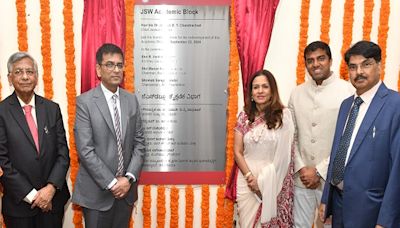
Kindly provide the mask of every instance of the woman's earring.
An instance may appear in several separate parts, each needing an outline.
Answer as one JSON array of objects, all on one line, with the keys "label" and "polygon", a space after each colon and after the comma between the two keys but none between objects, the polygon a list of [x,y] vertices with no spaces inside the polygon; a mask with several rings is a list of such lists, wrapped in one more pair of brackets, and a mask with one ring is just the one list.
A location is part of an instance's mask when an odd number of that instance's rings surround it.
[{"label": "woman's earring", "polygon": [[252,97],[251,99],[252,103],[254,100]]}]

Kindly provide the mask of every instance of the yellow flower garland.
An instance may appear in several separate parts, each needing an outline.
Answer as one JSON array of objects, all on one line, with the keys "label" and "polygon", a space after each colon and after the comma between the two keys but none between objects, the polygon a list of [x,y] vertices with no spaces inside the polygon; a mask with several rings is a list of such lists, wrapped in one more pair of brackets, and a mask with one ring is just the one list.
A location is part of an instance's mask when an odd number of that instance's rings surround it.
[{"label": "yellow flower garland", "polygon": [[385,73],[386,59],[387,56],[386,51],[387,42],[389,26],[388,27],[390,12],[390,0],[382,0],[381,2],[380,15],[380,20],[378,30],[378,44],[380,47],[382,52],[381,55],[381,76],[380,74],[381,80],[384,80]]},{"label": "yellow flower garland", "polygon": [[320,40],[325,42],[329,44],[330,40],[329,34],[330,28],[330,23],[331,5],[331,1],[333,0],[323,0],[321,8],[321,31]]},{"label": "yellow flower garland", "polygon": [[126,45],[125,56],[125,70],[124,85],[125,89],[132,92],[134,91],[134,57],[133,53],[134,45],[134,13],[135,1],[133,0],[125,0],[125,4],[126,26],[126,40],[125,47]]},{"label": "yellow flower garland", "polygon": [[51,24],[50,15],[50,4],[49,0],[40,0],[41,11],[40,16],[40,21],[42,36],[42,44],[41,48],[42,58],[43,76],[44,88],[44,95],[46,98],[51,100],[53,97],[52,69],[51,46],[51,31],[50,22]]},{"label": "yellow flower garland", "polygon": [[373,17],[372,15],[374,7],[374,0],[365,0],[364,3],[364,11],[363,30],[363,40],[370,40],[370,35],[372,27],[372,21]]},{"label": "yellow flower garland", "polygon": [[300,25],[299,43],[297,59],[296,75],[297,77],[296,83],[299,84],[303,83],[305,80],[305,68],[303,56],[303,51],[307,44],[308,32],[309,22],[308,24],[309,12],[310,4],[310,0],[302,0],[301,6]]},{"label": "yellow flower garland", "polygon": [[175,228],[179,226],[179,189],[174,186],[172,186],[170,192],[170,228]]},{"label": "yellow flower garland", "polygon": [[354,0],[346,0],[344,4],[343,28],[343,41],[341,50],[342,58],[340,66],[340,77],[346,80],[348,80],[348,73],[346,64],[343,56],[347,50],[349,48],[352,41],[352,33],[354,18],[353,19],[354,11]]},{"label": "yellow flower garland", "polygon": [[19,51],[28,51],[27,32],[26,13],[25,11],[26,7],[25,0],[16,0],[17,19],[18,39],[18,45]]}]

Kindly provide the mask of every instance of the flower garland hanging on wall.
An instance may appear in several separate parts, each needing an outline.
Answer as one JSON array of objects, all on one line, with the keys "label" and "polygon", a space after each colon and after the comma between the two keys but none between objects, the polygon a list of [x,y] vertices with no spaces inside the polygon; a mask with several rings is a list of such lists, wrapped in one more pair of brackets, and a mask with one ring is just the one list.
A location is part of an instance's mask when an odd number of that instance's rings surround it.
[{"label": "flower garland hanging on wall", "polygon": [[170,228],[180,227],[179,226],[179,190],[176,186],[172,186],[170,192]]},{"label": "flower garland hanging on wall", "polygon": [[186,203],[185,208],[185,227],[188,228],[193,228],[193,213],[194,199],[193,188],[191,185],[187,185],[185,188],[185,199]]},{"label": "flower garland hanging on wall", "polygon": [[43,76],[44,88],[44,95],[46,98],[51,100],[53,97],[52,69],[51,46],[51,31],[50,22],[51,24],[50,15],[50,4],[49,0],[40,0],[41,11],[40,16],[40,20],[42,39],[42,44],[41,48],[42,58]]},{"label": "flower garland hanging on wall", "polygon": [[354,0],[346,0],[344,4],[343,28],[343,41],[341,50],[341,54],[342,58],[341,57],[340,72],[340,77],[345,80],[348,80],[348,73],[346,64],[343,57],[348,48],[349,48],[352,41],[352,34],[354,18]]},{"label": "flower garland hanging on wall", "polygon": [[165,216],[166,212],[165,201],[165,186],[161,185],[157,187],[157,227],[165,227]]},{"label": "flower garland hanging on wall", "polygon": [[147,185],[143,186],[143,203],[142,207],[143,221],[143,227],[146,228],[151,228],[151,187],[150,185]]},{"label": "flower garland hanging on wall", "polygon": [[309,25],[308,20],[309,16],[310,0],[302,0],[301,6],[300,25],[299,43],[297,59],[297,63],[296,72],[297,78],[296,83],[299,84],[303,83],[305,80],[305,68],[303,56],[303,51],[307,44],[308,34],[308,29]]},{"label": "flower garland hanging on wall", "polygon": [[[67,95],[68,125],[69,142],[70,154],[70,176],[72,184],[72,189],[74,185],[78,170],[78,158],[76,149],[75,144],[75,140],[74,136],[73,127],[75,119],[76,101],[76,76],[75,53],[74,39],[73,20],[73,9],[72,0],[64,0],[64,7],[63,11],[64,21],[64,38],[65,46],[64,53],[65,51],[66,71],[66,91]],[[83,228],[82,219],[82,212],[79,206],[73,205],[73,223],[76,228]]]},{"label": "flower garland hanging on wall", "polygon": [[27,32],[26,13],[25,11],[26,7],[25,0],[16,0],[17,19],[18,39],[18,45],[19,51],[28,51]]},{"label": "flower garland hanging on wall", "polygon": [[134,13],[135,1],[133,0],[125,0],[125,4],[126,26],[126,40],[125,47],[126,45],[125,56],[125,70],[124,85],[125,89],[132,92],[134,91],[134,57],[133,53],[134,45]]},{"label": "flower garland hanging on wall", "polygon": [[330,28],[330,24],[331,6],[331,1],[333,0],[323,0],[321,8],[321,31],[320,40],[325,42],[329,44],[330,40],[329,34]]},{"label": "flower garland hanging on wall", "polygon": [[210,194],[209,189],[209,185],[202,185],[202,193],[201,212],[201,227],[204,228],[208,228],[209,226],[209,198]]},{"label": "flower garland hanging on wall", "polygon": [[372,27],[372,21],[373,17],[372,15],[374,7],[374,0],[364,0],[364,10],[363,29],[363,40],[370,40],[370,35]]},{"label": "flower garland hanging on wall", "polygon": [[379,26],[378,27],[378,45],[380,46],[381,50],[381,75],[380,73],[381,80],[384,80],[385,75],[386,57],[387,56],[386,52],[387,46],[387,42],[389,27],[388,22],[389,24],[390,8],[390,0],[382,0],[381,2]]}]

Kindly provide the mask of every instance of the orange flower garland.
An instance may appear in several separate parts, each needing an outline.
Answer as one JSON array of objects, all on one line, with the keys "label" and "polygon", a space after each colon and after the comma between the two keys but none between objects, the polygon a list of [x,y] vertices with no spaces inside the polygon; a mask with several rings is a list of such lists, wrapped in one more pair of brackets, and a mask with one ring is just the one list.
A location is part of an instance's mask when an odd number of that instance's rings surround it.
[{"label": "orange flower garland", "polygon": [[[70,176],[72,184],[73,189],[78,170],[79,165],[77,153],[75,145],[75,141],[73,129],[75,118],[76,102],[75,97],[76,99],[76,77],[75,54],[74,38],[73,23],[73,9],[72,0],[64,0],[64,7],[63,11],[64,19],[64,36],[65,46],[64,53],[65,51],[66,71],[66,79],[67,95],[68,125],[69,142],[70,154],[70,169],[71,171]],[[82,212],[80,207],[76,205],[72,206],[74,212],[73,219],[73,223],[76,228],[83,228],[82,217]]]},{"label": "orange flower garland", "polygon": [[325,42],[328,43],[330,42],[329,32],[330,30],[330,23],[331,5],[331,0],[323,0],[321,8],[321,31],[320,40]]},{"label": "orange flower garland", "polygon": [[26,7],[25,0],[16,0],[17,19],[18,37],[18,45],[19,51],[28,51],[27,32],[26,14],[25,9]]},{"label": "orange flower garland", "polygon": [[310,0],[302,0],[301,6],[300,25],[299,43],[297,61],[296,73],[297,77],[296,83],[299,84],[303,83],[305,80],[305,68],[303,56],[303,51],[307,44],[308,34],[308,26],[309,28],[308,20],[309,16]]},{"label": "orange flower garland", "polygon": [[179,227],[179,189],[174,186],[172,186],[170,192],[170,228],[174,228]]},{"label": "orange flower garland", "polygon": [[342,79],[348,80],[348,73],[346,64],[344,60],[343,56],[347,50],[349,48],[352,41],[352,33],[354,18],[353,19],[354,13],[354,0],[346,0],[344,4],[343,28],[343,41],[341,50],[342,58],[340,66],[340,75]]},{"label": "orange flower garland", "polygon": [[191,185],[187,185],[185,188],[185,197],[186,201],[185,212],[186,216],[185,217],[185,227],[188,228],[192,228],[193,226],[193,213],[194,199],[193,188]]},{"label": "orange flower garland", "polygon": [[157,227],[159,227],[161,228],[165,226],[165,216],[166,212],[165,203],[165,186],[161,185],[157,187]]},{"label": "orange flower garland", "polygon": [[50,16],[50,4],[49,0],[40,0],[41,11],[40,16],[40,21],[42,36],[42,44],[41,48],[42,58],[43,73],[44,91],[44,95],[46,98],[51,100],[53,97],[52,70],[51,47],[51,34],[50,21],[51,23]]},{"label": "orange flower garland", "polygon": [[[217,197],[217,208],[224,208],[225,202],[224,198],[225,192],[225,190],[223,186],[221,186],[218,188]],[[224,228],[225,226],[225,221],[224,217],[225,215],[225,211],[223,210],[219,210],[217,209],[216,218],[216,227],[219,228]],[[228,227],[230,227],[229,225]]]},{"label": "orange flower garland", "polygon": [[364,0],[364,11],[363,30],[363,40],[370,40],[370,36],[372,25],[372,21],[373,17],[372,15],[374,7],[374,0]]},{"label": "orange flower garland", "polygon": [[125,4],[126,26],[126,40],[125,47],[126,45],[125,56],[125,70],[124,85],[125,89],[132,92],[134,91],[134,57],[133,53],[134,45],[134,12],[135,0],[125,0]]},{"label": "orange flower garland", "polygon": [[151,228],[151,187],[150,185],[147,185],[143,186],[143,203],[142,207],[143,221],[143,227],[146,228]]},{"label": "orange flower garland", "polygon": [[209,185],[202,185],[202,193],[201,212],[202,215],[201,220],[201,227],[204,228],[208,228],[209,226],[209,204],[210,202],[209,198],[210,194],[209,189]]},{"label": "orange flower garland", "polygon": [[380,21],[378,29],[378,44],[380,47],[382,52],[381,55],[381,76],[380,74],[381,80],[384,80],[385,73],[386,57],[387,56],[386,52],[387,46],[387,42],[389,26],[388,27],[390,12],[390,0],[382,0],[381,2],[380,15]]}]

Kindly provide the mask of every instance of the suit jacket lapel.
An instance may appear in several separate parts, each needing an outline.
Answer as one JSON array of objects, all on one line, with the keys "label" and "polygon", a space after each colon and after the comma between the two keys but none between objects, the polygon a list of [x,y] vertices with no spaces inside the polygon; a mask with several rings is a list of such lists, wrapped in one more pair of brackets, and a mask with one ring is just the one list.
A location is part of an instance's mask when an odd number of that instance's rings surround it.
[{"label": "suit jacket lapel", "polygon": [[39,143],[39,149],[41,153],[42,151],[43,135],[45,127],[47,128],[47,126],[45,126],[46,120],[46,112],[42,97],[40,97],[35,95],[36,117],[37,125],[38,129]]},{"label": "suit jacket lapel", "polygon": [[388,94],[388,90],[386,86],[382,83],[372,101],[362,122],[358,131],[351,150],[348,162],[352,161],[351,160],[357,152],[359,147],[366,136],[370,128],[377,116],[384,104],[386,100],[386,95]]},{"label": "suit jacket lapel", "polygon": [[120,88],[120,101],[121,113],[122,131],[122,140],[126,139],[125,138],[127,127],[128,120],[129,116],[129,112],[128,107],[129,109],[128,99],[125,93]]},{"label": "suit jacket lapel", "polygon": [[28,139],[32,145],[35,149],[36,151],[36,146],[34,142],[33,137],[31,133],[28,125],[23,111],[18,100],[16,93],[14,92],[10,100],[10,110],[11,114],[17,123],[25,134]]},{"label": "suit jacket lapel", "polygon": [[114,136],[115,138],[116,136],[115,130],[114,128],[111,115],[107,102],[103,93],[101,89],[101,85],[97,86],[94,92],[93,98],[95,103],[100,111],[106,123]]}]

